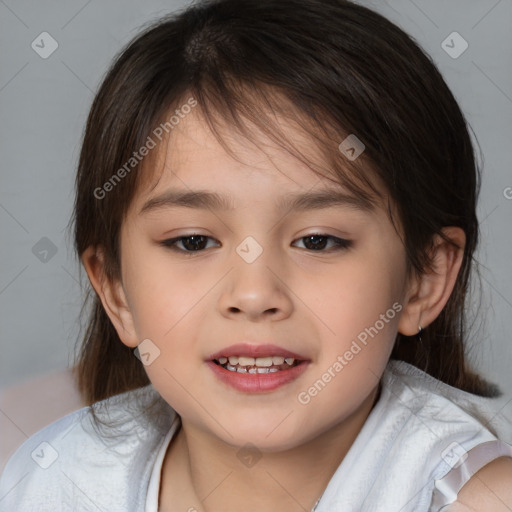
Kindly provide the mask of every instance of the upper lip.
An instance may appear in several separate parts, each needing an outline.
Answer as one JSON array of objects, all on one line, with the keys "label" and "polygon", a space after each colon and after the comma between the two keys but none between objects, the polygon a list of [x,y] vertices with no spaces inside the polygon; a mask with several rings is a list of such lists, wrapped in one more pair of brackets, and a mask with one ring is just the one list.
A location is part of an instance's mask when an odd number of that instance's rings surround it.
[{"label": "upper lip", "polygon": [[287,358],[293,358],[297,360],[307,360],[307,358],[303,356],[273,344],[261,344],[239,343],[225,348],[209,356],[209,360],[217,360],[221,357],[240,356],[253,357],[255,358],[269,356],[281,356]]}]

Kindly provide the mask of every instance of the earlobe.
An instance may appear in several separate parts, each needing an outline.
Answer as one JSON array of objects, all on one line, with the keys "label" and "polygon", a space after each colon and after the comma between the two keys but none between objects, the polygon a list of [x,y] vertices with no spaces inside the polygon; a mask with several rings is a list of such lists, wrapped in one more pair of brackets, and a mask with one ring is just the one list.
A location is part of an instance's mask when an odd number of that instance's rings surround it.
[{"label": "earlobe", "polygon": [[441,312],[448,301],[455,285],[462,262],[466,237],[464,231],[458,227],[446,227],[441,230],[453,243],[449,243],[437,234],[433,240],[433,246],[430,252],[432,259],[432,268],[426,270],[424,274],[415,278],[411,283],[404,309],[398,325],[398,331],[407,336],[411,336],[417,334],[420,325],[424,328],[434,321]]},{"label": "earlobe", "polygon": [[122,284],[119,280],[111,281],[105,273],[104,257],[102,248],[90,246],[83,253],[81,257],[82,262],[87,273],[91,284],[102,303],[104,309],[109,317],[117,332],[119,337],[124,344],[130,347],[136,347],[138,344],[138,339],[135,331],[132,313],[131,313]]}]

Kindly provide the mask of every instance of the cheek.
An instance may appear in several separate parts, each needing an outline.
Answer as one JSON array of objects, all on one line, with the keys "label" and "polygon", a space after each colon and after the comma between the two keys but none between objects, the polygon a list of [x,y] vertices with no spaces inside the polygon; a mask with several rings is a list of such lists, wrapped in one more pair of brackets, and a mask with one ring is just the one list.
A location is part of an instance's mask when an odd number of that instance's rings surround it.
[{"label": "cheek", "polygon": [[[400,269],[389,264],[390,260],[384,257],[380,258],[369,254],[366,258],[362,256],[349,267],[340,266],[337,273],[317,282],[317,302],[320,331],[320,335],[324,340],[320,358],[314,372],[322,397],[317,400],[327,407],[339,407],[340,396],[345,400],[355,400],[354,404],[376,385],[388,361],[396,335],[398,322],[403,306],[399,301],[400,297],[399,288],[396,283],[401,282]],[[323,385],[330,390],[323,392]],[[313,394],[318,390],[312,389]]]},{"label": "cheek", "polygon": [[203,307],[208,301],[208,292],[218,280],[217,274],[206,273],[200,274],[191,269],[190,262],[187,266],[170,263],[170,258],[166,257],[165,251],[153,250],[149,252],[149,257],[143,257],[142,250],[138,260],[133,260],[131,276],[131,290],[134,294],[132,312],[137,333],[140,339],[150,338],[158,347],[162,356],[154,368],[158,368],[165,360],[167,369],[172,368],[174,372],[182,372],[190,360],[203,357],[196,342],[198,329],[204,315]]},{"label": "cheek", "polygon": [[127,275],[129,275],[129,296],[132,297],[131,308],[138,335],[145,337],[153,337],[157,340],[163,341],[172,335],[174,329],[182,322],[186,322],[194,308],[212,285],[208,282],[195,279],[191,276],[190,265],[188,268],[170,263],[163,250],[153,250],[145,254],[141,251],[127,266]]},{"label": "cheek", "polygon": [[350,264],[338,266],[335,271],[328,274],[316,276],[314,282],[310,281],[302,288],[301,295],[308,298],[308,303],[331,330],[337,335],[342,333],[356,335],[356,331],[372,325],[387,311],[400,296],[396,282],[400,280],[397,269],[392,268],[384,262],[379,262],[377,258],[361,258],[351,260]]},{"label": "cheek", "polygon": [[144,279],[139,293],[135,310],[136,329],[140,339],[150,339],[157,348],[158,355],[151,364],[144,368],[153,385],[170,405],[182,415],[193,417],[197,413],[186,389],[193,391],[197,377],[195,373],[200,365],[203,355],[197,341],[197,330],[195,326],[200,325],[200,299],[206,291],[193,285],[184,275],[168,271],[160,271],[156,265],[141,274]]}]

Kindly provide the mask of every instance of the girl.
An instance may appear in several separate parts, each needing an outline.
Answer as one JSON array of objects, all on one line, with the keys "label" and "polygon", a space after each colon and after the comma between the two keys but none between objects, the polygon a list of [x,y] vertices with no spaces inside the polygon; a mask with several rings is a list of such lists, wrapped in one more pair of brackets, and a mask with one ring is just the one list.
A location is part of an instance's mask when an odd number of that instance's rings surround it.
[{"label": "girl", "polygon": [[479,177],[465,119],[435,65],[404,31],[371,10],[345,0],[218,0],[196,4],[149,27],[118,56],[99,89],[88,119],[77,173],[74,218],[75,246],[95,293],[77,364],[77,382],[89,406],[59,420],[28,439],[9,460],[0,484],[0,511],[261,511],[374,511],[507,510],[512,507],[512,447],[504,441],[511,429],[495,406],[499,391],[470,370],[464,356],[466,295],[478,233],[476,211]]}]

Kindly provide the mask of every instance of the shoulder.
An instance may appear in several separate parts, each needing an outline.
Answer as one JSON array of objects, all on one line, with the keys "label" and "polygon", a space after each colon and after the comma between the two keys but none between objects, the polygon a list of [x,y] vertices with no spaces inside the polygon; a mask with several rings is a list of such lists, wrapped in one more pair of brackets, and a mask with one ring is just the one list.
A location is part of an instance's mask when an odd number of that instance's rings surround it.
[{"label": "shoulder", "polygon": [[29,437],[8,460],[0,479],[0,512],[15,510],[19,512],[64,510],[61,505],[66,504],[70,510],[96,510],[99,505],[111,510],[113,495],[122,496],[123,505],[118,510],[135,510],[134,501],[138,502],[142,490],[149,478],[154,454],[173,416],[162,415],[162,424],[155,424],[148,413],[157,398],[150,388],[127,392],[78,410],[60,419]]},{"label": "shoulder", "polygon": [[506,405],[503,399],[484,397],[463,391],[447,384],[427,374],[421,370],[403,361],[390,360],[384,376],[386,383],[397,397],[400,404],[409,408],[416,416],[421,417],[422,421],[427,422],[431,428],[438,426],[443,430],[449,430],[447,423],[466,425],[461,429],[471,431],[474,427],[481,431],[487,431],[495,438],[507,440],[512,439],[512,431],[509,422],[503,419],[499,412]]},{"label": "shoulder", "polygon": [[2,476],[6,474],[14,468],[29,467],[33,464],[37,467],[46,468],[50,467],[59,455],[55,449],[57,445],[67,451],[75,446],[79,429],[77,429],[88,415],[88,408],[84,407],[71,413],[48,425],[27,438],[17,449],[9,459]]},{"label": "shoulder", "polygon": [[64,473],[56,468],[62,468],[65,460],[83,445],[83,438],[80,442],[78,433],[81,424],[88,412],[86,408],[82,408],[62,418],[38,431],[27,439],[14,453],[7,462],[0,479],[0,511],[15,510],[28,510],[38,493],[43,503],[58,504],[59,494],[57,490],[61,483]]},{"label": "shoulder", "polygon": [[448,508],[449,512],[509,512],[512,508],[512,457],[500,457],[487,464],[471,477],[469,481],[464,485],[458,494],[457,500]]}]

